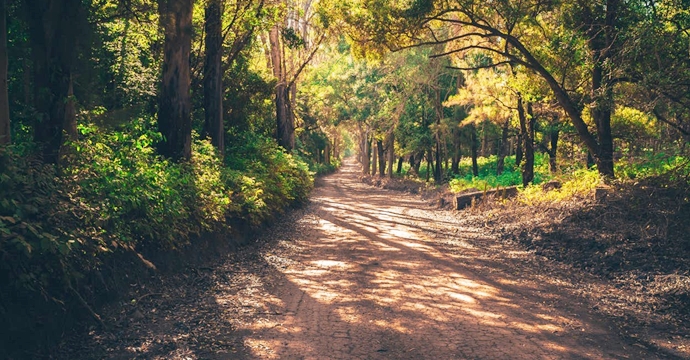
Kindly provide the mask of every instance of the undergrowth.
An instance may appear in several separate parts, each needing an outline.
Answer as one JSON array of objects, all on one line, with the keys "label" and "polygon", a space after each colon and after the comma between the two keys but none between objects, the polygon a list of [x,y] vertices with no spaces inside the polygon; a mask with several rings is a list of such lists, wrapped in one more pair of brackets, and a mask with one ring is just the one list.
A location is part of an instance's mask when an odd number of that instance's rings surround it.
[{"label": "undergrowth", "polygon": [[0,322],[7,334],[20,334],[37,326],[39,314],[31,309],[45,307],[67,310],[84,285],[82,279],[97,269],[108,255],[121,249],[141,248],[170,250],[195,245],[190,241],[204,232],[226,230],[233,224],[258,225],[276,215],[289,205],[306,200],[314,181],[307,164],[285,152],[271,139],[250,133],[241,134],[227,149],[225,160],[219,157],[210,143],[195,136],[191,162],[173,163],[156,155],[155,144],[162,138],[155,130],[154,119],[139,119],[118,130],[106,132],[93,125],[80,126],[81,139],[67,145],[60,169],[43,163],[25,150],[31,146],[0,147],[0,289]]},{"label": "undergrowth", "polygon": [[[473,176],[472,171],[472,164],[470,158],[464,158],[460,161],[459,168],[459,174],[449,181],[449,185],[452,192],[457,193],[471,189],[484,190],[499,187],[505,187],[518,185],[522,184],[522,176],[521,169],[515,163],[515,156],[509,156],[505,158],[504,172],[500,175],[496,175],[497,161],[497,157],[493,155],[489,157],[481,157],[477,159],[478,167],[478,176]],[[548,156],[540,153],[535,154],[534,177],[533,184],[539,184],[552,178],[551,174],[549,171]]]}]

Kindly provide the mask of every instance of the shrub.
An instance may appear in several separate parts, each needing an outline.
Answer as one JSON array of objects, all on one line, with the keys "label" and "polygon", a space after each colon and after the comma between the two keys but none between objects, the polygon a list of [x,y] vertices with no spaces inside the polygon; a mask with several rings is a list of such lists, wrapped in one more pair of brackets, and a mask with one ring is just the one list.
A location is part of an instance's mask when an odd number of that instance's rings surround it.
[{"label": "shrub", "polygon": [[[493,155],[487,158],[484,157],[478,158],[478,177],[472,176],[472,166],[470,158],[465,158],[460,162],[459,171],[461,173],[449,181],[449,185],[452,192],[457,193],[465,190],[474,188],[480,190],[518,185],[522,185],[522,175],[521,170],[515,164],[515,156],[510,156],[505,158],[504,170],[501,175],[496,175],[497,161],[497,157]],[[533,184],[539,184],[550,179],[552,176],[549,171],[548,166],[548,157],[540,153],[535,153],[535,168]]]},{"label": "shrub", "polygon": [[[32,146],[0,147],[0,289],[0,322],[4,324],[3,331],[15,331],[17,327],[32,327],[30,318],[39,316],[26,301],[50,303],[60,308],[67,308],[87,286],[79,283],[83,277],[97,270],[105,256],[119,248],[177,249],[190,243],[190,239],[203,231],[226,230],[234,218],[256,225],[279,213],[288,205],[306,200],[313,181],[306,164],[285,152],[271,139],[248,133],[230,147],[225,160],[229,166],[225,166],[210,142],[195,137],[192,146],[192,159],[187,163],[173,163],[157,155],[154,146],[162,137],[155,130],[155,119],[135,119],[119,130],[106,132],[93,125],[80,125],[81,138],[66,146],[60,172],[28,154]],[[23,309],[19,313],[10,309]]]},{"label": "shrub", "polygon": [[580,169],[569,174],[561,176],[558,180],[561,181],[561,188],[548,191],[544,191],[540,185],[531,185],[522,190],[517,200],[526,205],[532,205],[550,203],[555,203],[570,200],[577,197],[582,198],[590,195],[602,182],[599,173],[594,169]]}]

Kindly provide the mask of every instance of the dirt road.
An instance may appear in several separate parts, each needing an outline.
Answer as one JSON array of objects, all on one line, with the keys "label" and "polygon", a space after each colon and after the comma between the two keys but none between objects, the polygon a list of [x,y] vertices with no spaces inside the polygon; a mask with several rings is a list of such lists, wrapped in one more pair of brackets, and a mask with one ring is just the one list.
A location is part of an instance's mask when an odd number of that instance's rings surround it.
[{"label": "dirt road", "polygon": [[135,315],[126,314],[118,334],[91,333],[92,340],[100,344],[103,357],[113,358],[252,359],[656,359],[656,355],[620,337],[607,322],[590,314],[587,307],[546,276],[523,272],[524,253],[501,244],[495,239],[484,235],[485,230],[460,226],[457,212],[434,210],[417,197],[370,187],[358,181],[359,168],[353,163],[347,163],[339,173],[321,179],[309,205],[291,215],[266,234],[265,245],[241,262],[232,257],[199,275],[171,287],[171,291],[145,305],[143,299]]}]

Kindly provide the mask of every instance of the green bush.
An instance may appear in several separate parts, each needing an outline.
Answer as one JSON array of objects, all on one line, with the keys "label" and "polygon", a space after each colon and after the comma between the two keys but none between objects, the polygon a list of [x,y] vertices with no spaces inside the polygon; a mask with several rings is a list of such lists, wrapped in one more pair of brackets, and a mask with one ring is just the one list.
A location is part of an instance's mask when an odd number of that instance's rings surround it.
[{"label": "green bush", "polygon": [[99,267],[106,255],[120,248],[177,249],[190,243],[190,239],[204,231],[223,231],[237,220],[256,225],[278,214],[288,205],[306,200],[313,183],[307,164],[286,153],[271,139],[248,133],[232,142],[224,162],[207,140],[193,139],[191,162],[173,163],[156,155],[155,144],[162,138],[155,130],[155,119],[136,119],[117,131],[106,132],[93,125],[80,125],[80,139],[66,146],[60,170],[28,155],[25,147],[0,147],[0,300],[0,322],[19,324],[3,311],[22,304],[19,294],[26,294],[25,298],[41,299],[65,306],[80,287],[80,279]]},{"label": "green bush", "polygon": [[234,194],[233,198],[239,206],[233,207],[233,216],[246,220],[251,224],[257,224],[267,219],[274,214],[278,213],[291,203],[302,202],[306,200],[313,185],[313,178],[309,171],[308,165],[296,157],[286,153],[274,140],[255,133],[247,132],[239,134],[232,138],[226,150],[226,160],[227,168],[224,175],[225,181]]},{"label": "green bush", "polygon": [[622,179],[635,179],[646,178],[654,176],[658,176],[669,172],[679,170],[686,175],[690,173],[690,159],[684,156],[676,155],[670,155],[662,152],[656,153],[648,150],[642,157],[635,157],[623,158],[616,162],[615,167],[616,176]]},{"label": "green bush", "polygon": [[[449,181],[451,191],[455,193],[474,188],[480,190],[518,185],[522,185],[522,174],[521,169],[516,166],[514,156],[505,157],[504,170],[500,176],[496,176],[497,161],[497,157],[493,155],[487,158],[483,157],[478,158],[478,176],[473,176],[471,158],[466,158],[462,159],[459,165],[459,175]],[[533,184],[539,184],[552,178],[548,167],[548,156],[540,153],[535,153],[534,177]]]}]

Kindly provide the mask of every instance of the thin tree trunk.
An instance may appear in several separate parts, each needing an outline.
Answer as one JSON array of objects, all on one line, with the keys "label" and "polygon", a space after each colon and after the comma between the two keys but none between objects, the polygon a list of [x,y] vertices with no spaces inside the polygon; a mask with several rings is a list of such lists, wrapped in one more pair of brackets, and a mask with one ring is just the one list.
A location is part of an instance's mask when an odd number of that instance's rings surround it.
[{"label": "thin tree trunk", "polygon": [[516,148],[515,146],[516,152],[515,156],[516,168],[520,168],[522,160],[524,155],[523,146],[523,137],[522,130],[520,130],[519,134],[517,135]]},{"label": "thin tree trunk", "polygon": [[502,133],[500,142],[499,147],[497,163],[497,175],[501,175],[504,171],[505,157],[507,156],[508,148],[508,136],[510,120],[506,120],[502,127]]},{"label": "thin tree trunk", "polygon": [[372,157],[371,170],[370,174],[374,177],[377,173],[378,159],[378,141],[376,141],[371,145],[373,146],[372,151]]},{"label": "thin tree trunk", "polygon": [[426,177],[426,182],[429,182],[430,178],[431,169],[430,168],[433,164],[432,150],[430,148],[427,153],[427,158]]},{"label": "thin tree trunk", "polygon": [[423,150],[419,152],[415,158],[415,162],[416,160],[414,167],[416,174],[419,174],[420,169],[422,161],[423,161],[425,151]]},{"label": "thin tree trunk", "polygon": [[394,140],[394,136],[391,132],[389,135],[387,149],[388,158],[387,167],[387,173],[391,179],[393,176],[393,165],[395,161]]},{"label": "thin tree trunk", "polygon": [[204,128],[206,135],[210,137],[212,143],[216,148],[219,154],[224,154],[225,147],[224,138],[223,106],[222,97],[223,92],[222,85],[222,4],[221,0],[208,0],[205,10],[205,45],[204,84],[204,99],[205,121]]},{"label": "thin tree trunk", "polygon": [[403,166],[404,158],[403,156],[400,156],[398,161],[397,166],[396,172],[399,176],[401,174]]},{"label": "thin tree trunk", "polygon": [[73,80],[70,75],[67,94],[67,98],[65,102],[64,129],[67,136],[69,140],[76,140],[78,135],[77,131],[76,112],[76,102],[74,97]]},{"label": "thin tree trunk", "polygon": [[6,0],[0,0],[0,145],[11,143],[10,121],[9,112],[8,85],[8,64],[7,45],[6,6]]},{"label": "thin tree trunk", "polygon": [[451,167],[451,171],[454,175],[459,173],[459,163],[461,159],[461,130],[458,126],[453,129],[453,151]]},{"label": "thin tree trunk", "polygon": [[486,128],[487,126],[487,122],[486,120],[482,122],[481,130],[482,131],[481,150],[481,156],[486,157],[488,157],[489,154],[488,149],[489,142],[488,137],[488,132]]},{"label": "thin tree trunk", "polygon": [[386,160],[386,158],[382,140],[377,140],[378,160],[378,164],[379,174],[381,177],[385,176]]},{"label": "thin tree trunk", "polygon": [[476,126],[473,124],[469,126],[471,141],[471,147],[472,167],[472,171],[474,177],[478,176],[478,160],[477,162],[479,146]]},{"label": "thin tree trunk", "polygon": [[[521,132],[523,135],[523,145],[525,152],[525,163],[522,170],[522,179],[523,186],[526,186],[533,181],[534,175],[534,148],[531,134],[533,133],[533,119],[528,119],[524,106],[521,94],[518,94],[518,98],[517,103]],[[528,112],[531,107],[528,103]]]},{"label": "thin tree trunk", "polygon": [[365,132],[362,137],[362,151],[361,155],[362,172],[365,176],[369,174],[369,165],[370,167],[369,160],[370,160],[369,156],[370,148],[369,143],[368,134]]}]

